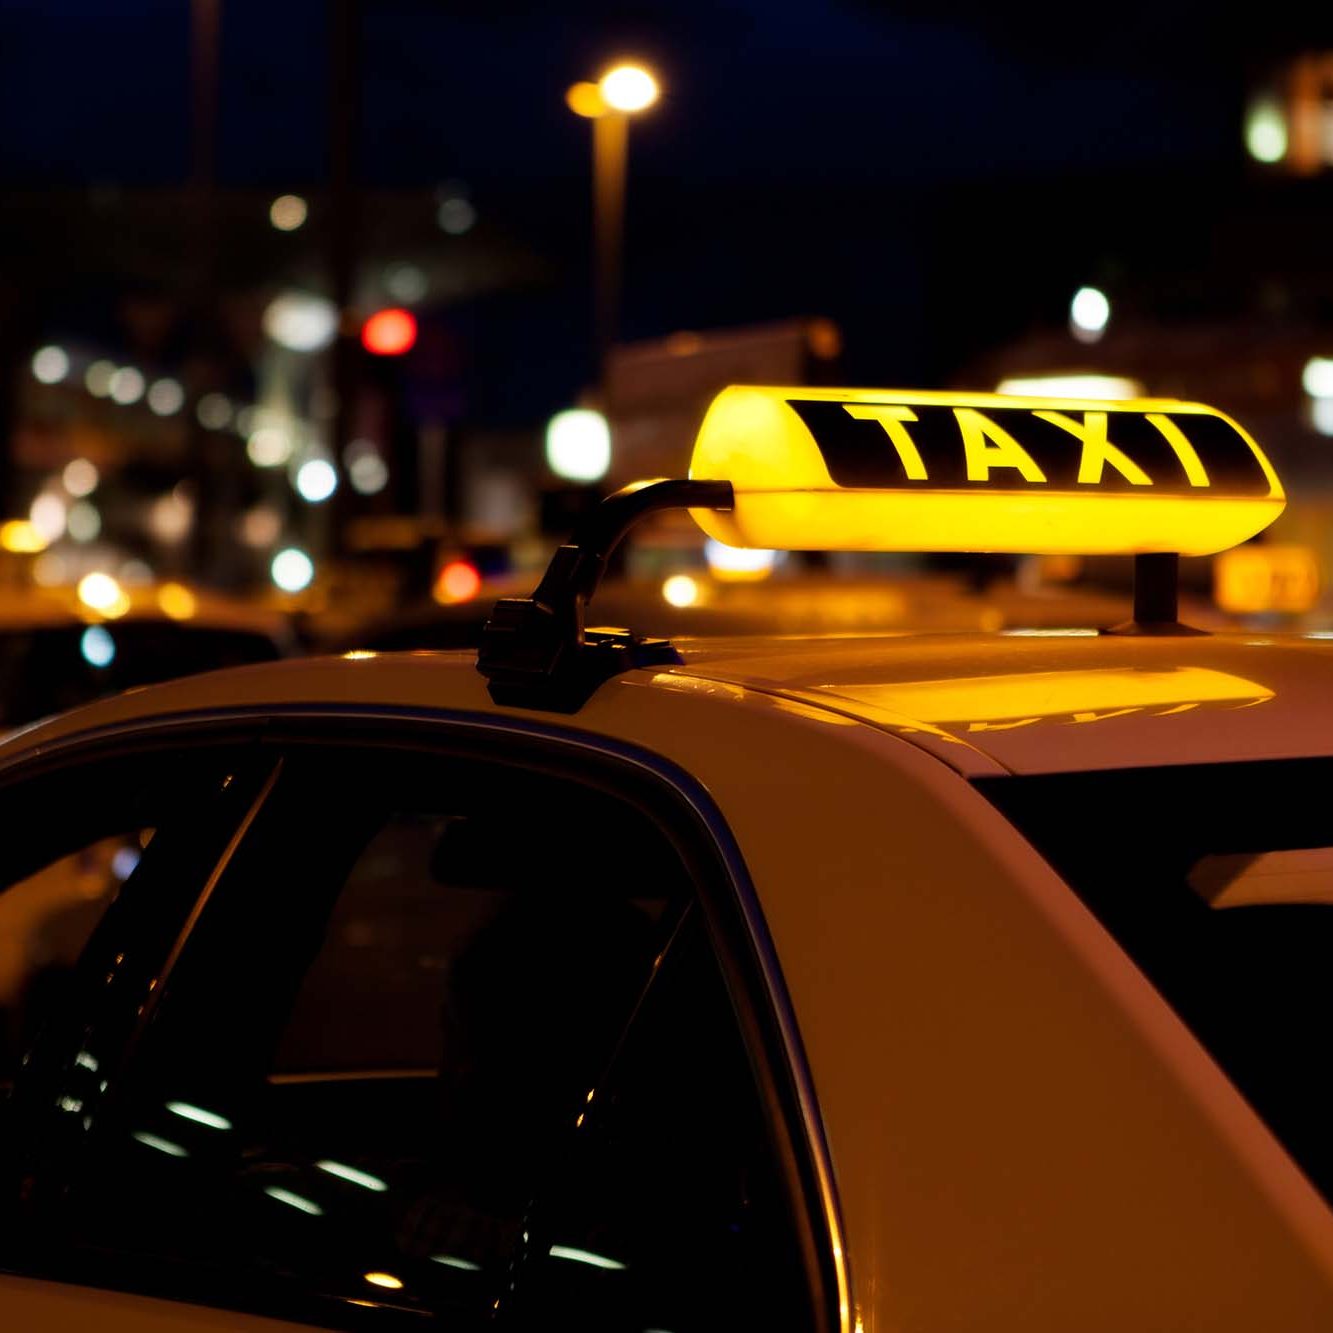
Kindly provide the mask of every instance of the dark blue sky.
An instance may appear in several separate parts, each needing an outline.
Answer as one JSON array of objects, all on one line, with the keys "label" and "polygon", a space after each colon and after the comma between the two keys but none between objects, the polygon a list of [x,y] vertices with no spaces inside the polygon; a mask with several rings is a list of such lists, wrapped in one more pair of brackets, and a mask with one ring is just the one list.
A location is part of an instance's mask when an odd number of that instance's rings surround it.
[{"label": "dark blue sky", "polygon": [[[1333,44],[1333,6],[1315,28],[1300,6],[1276,0],[1246,14],[1200,0],[1083,5],[975,0],[806,0],[647,0],[566,6],[486,0],[364,0],[362,176],[368,186],[413,187],[463,179],[484,218],[542,254],[553,282],[505,307],[489,355],[531,363],[534,349],[586,343],[588,127],[564,108],[564,89],[620,54],[640,54],[662,72],[664,101],[633,130],[624,331],[632,337],[801,314],[830,314],[844,323],[858,376],[932,382],[984,347],[1061,313],[1072,287],[1157,253],[1186,257],[1207,250],[1206,229],[1245,186],[1239,122],[1246,83],[1273,54]],[[189,0],[0,0],[0,187],[181,183],[190,168]],[[277,190],[315,188],[327,177],[328,7],[322,0],[223,0],[218,173],[221,184]],[[544,365],[547,396],[569,395],[574,358]]]},{"label": "dark blue sky", "polygon": [[[1246,52],[1201,4],[1050,9],[1032,5],[1002,6],[1014,22],[984,23],[965,5],[903,6],[750,0],[569,6],[367,0],[364,29],[366,176],[382,183],[411,184],[449,176],[535,182],[584,170],[584,134],[560,102],[564,87],[622,50],[643,53],[662,69],[668,96],[638,136],[636,170],[708,180],[920,179],[1223,160],[1235,151],[1235,78]],[[0,0],[0,171],[9,183],[176,181],[188,170],[188,4],[183,0]],[[220,172],[225,182],[273,185],[316,180],[325,172],[327,6],[319,0],[224,0]]]}]

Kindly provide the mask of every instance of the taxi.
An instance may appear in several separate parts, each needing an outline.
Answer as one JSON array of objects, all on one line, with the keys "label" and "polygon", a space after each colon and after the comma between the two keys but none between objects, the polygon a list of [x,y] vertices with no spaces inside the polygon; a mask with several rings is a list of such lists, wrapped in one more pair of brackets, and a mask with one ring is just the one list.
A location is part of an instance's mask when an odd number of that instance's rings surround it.
[{"label": "taxi", "polygon": [[[96,847],[120,877],[111,906],[73,921],[7,1013],[9,1096],[0,1108],[0,1307],[7,1327],[103,1329],[476,1329],[921,1331],[1326,1330],[1333,1326],[1333,1098],[1322,1052],[1332,1016],[1333,658],[1317,637],[1199,634],[1176,622],[1175,562],[1245,542],[1283,509],[1282,485],[1257,443],[1220,412],[1179,401],[1062,402],[871,391],[731,388],[704,418],[689,477],[621,491],[559,551],[534,595],[497,604],[478,653],[367,653],[238,669],[142,689],[38,725],[0,745],[0,893],[38,899],[49,870]],[[634,521],[666,506],[687,506],[709,534],[738,546],[1123,553],[1137,564],[1134,617],[1100,630],[667,642],[584,624],[608,555]]]}]

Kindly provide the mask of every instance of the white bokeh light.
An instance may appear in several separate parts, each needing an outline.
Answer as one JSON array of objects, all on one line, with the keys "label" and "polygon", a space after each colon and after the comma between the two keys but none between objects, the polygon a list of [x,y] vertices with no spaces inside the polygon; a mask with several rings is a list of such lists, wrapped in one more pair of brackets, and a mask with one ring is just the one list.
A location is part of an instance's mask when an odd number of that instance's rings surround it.
[{"label": "white bokeh light", "polygon": [[307,353],[323,350],[333,342],[337,329],[337,311],[331,301],[307,293],[293,291],[283,293],[273,299],[264,311],[262,323],[265,334],[274,342],[290,350]]},{"label": "white bokeh light", "polygon": [[289,547],[278,552],[271,561],[270,571],[272,580],[279,589],[292,593],[301,591],[311,583],[314,573],[314,567],[309,555],[299,548]]},{"label": "white bokeh light", "polygon": [[153,382],[147,392],[147,404],[155,414],[161,416],[170,416],[180,411],[185,401],[184,389],[178,381],[167,376]]},{"label": "white bokeh light", "polygon": [[337,489],[338,479],[336,470],[329,460],[321,457],[309,458],[302,463],[296,473],[295,486],[299,495],[309,503],[321,503],[329,499]]},{"label": "white bokeh light", "polygon": [[39,349],[32,358],[32,373],[39,382],[46,384],[55,384],[65,379],[70,369],[70,360],[66,351],[59,346],[49,345]]},{"label": "white bokeh light", "polygon": [[145,389],[145,378],[135,367],[126,366],[114,371],[109,380],[109,393],[112,399],[119,404],[128,406],[137,402],[143,397]]},{"label": "white bokeh light", "polygon": [[569,480],[594,483],[606,475],[611,462],[611,440],[609,426],[603,413],[590,409],[571,409],[555,414],[548,423],[545,436],[545,454],[549,466],[556,475]]},{"label": "white bokeh light", "polygon": [[93,492],[99,484],[100,476],[97,467],[87,458],[77,458],[70,461],[63,470],[61,476],[63,486],[70,495],[79,498],[85,497]]},{"label": "white bokeh light", "polygon": [[1070,306],[1070,327],[1075,337],[1084,342],[1098,341],[1104,334],[1110,318],[1110,303],[1106,294],[1097,288],[1084,286],[1075,293]]}]

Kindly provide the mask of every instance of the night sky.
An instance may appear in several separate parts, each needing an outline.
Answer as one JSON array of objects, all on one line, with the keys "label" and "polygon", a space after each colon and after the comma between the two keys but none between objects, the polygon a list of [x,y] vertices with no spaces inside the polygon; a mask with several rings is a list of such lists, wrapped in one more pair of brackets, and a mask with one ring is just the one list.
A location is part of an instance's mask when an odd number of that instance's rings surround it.
[{"label": "night sky", "polygon": [[[1246,83],[1277,55],[1333,44],[1333,16],[1307,20],[1296,5],[1265,4],[1259,17],[1200,2],[1101,6],[932,3],[653,3],[573,6],[366,0],[364,21],[361,177],[368,187],[427,187],[449,179],[465,181],[483,219],[532,245],[557,277],[506,309],[514,330],[492,353],[542,363],[546,395],[580,372],[567,346],[586,342],[588,127],[563,107],[564,88],[621,54],[640,55],[662,74],[664,102],[633,128],[624,330],[630,337],[804,314],[832,314],[848,332],[849,366],[863,377],[937,381],[988,344],[1060,317],[1073,287],[1154,254],[1187,255],[1199,210],[1230,206],[1246,180],[1239,125]],[[190,170],[188,7],[184,0],[0,0],[0,182],[10,188],[181,183]],[[328,18],[319,0],[224,0],[218,175],[222,186],[315,190],[327,176]]]}]

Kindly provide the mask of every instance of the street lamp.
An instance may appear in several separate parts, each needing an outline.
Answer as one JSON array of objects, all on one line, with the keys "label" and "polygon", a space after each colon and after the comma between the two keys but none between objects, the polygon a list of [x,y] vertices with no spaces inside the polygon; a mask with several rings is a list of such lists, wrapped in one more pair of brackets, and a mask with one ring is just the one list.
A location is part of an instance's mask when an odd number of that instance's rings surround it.
[{"label": "street lamp", "polygon": [[659,97],[659,85],[653,74],[641,64],[623,61],[607,70],[597,82],[577,82],[566,93],[566,103],[575,114],[593,121],[593,178],[595,281],[594,323],[599,366],[604,366],[606,354],[615,339],[619,303],[622,257],[629,118],[651,107]]}]

